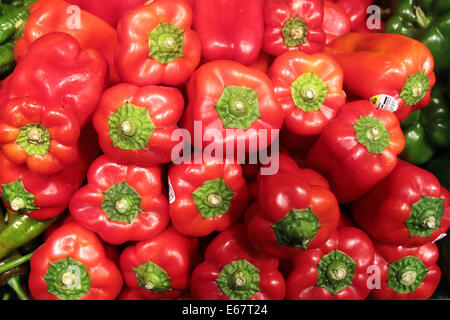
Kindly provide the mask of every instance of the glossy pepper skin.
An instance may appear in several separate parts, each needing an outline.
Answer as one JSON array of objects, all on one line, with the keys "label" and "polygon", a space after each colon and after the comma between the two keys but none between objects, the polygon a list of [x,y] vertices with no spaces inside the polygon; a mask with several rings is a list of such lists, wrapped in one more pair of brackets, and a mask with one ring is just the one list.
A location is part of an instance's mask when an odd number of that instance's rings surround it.
[{"label": "glossy pepper skin", "polygon": [[[272,83],[265,73],[255,68],[247,67],[237,62],[225,60],[219,60],[206,63],[197,69],[189,80],[187,90],[189,103],[185,110],[181,122],[181,127],[187,129],[192,137],[196,136],[195,131],[196,125],[200,124],[201,134],[202,139],[201,143],[194,143],[194,147],[203,149],[207,146],[213,149],[223,150],[224,155],[230,152],[229,148],[236,150],[242,145],[246,152],[254,152],[269,146],[277,136],[283,122],[282,110],[274,95]],[[259,141],[258,146],[255,141]]]},{"label": "glossy pepper skin", "polygon": [[354,227],[346,227],[336,231],[324,245],[316,249],[307,250],[301,253],[294,258],[293,265],[294,266],[287,279],[287,293],[286,298],[289,300],[364,300],[369,294],[370,290],[367,285],[367,281],[368,277],[367,268],[373,264],[375,252],[371,239],[365,233],[359,229]]},{"label": "glossy pepper skin", "polygon": [[351,23],[351,30],[356,31],[363,24],[365,24],[366,20],[367,13],[367,9],[373,2],[373,0],[331,0],[340,7],[346,12],[350,19]]},{"label": "glossy pepper skin", "polygon": [[369,296],[376,300],[425,300],[432,296],[436,289],[441,279],[441,271],[437,263],[439,256],[439,251],[437,245],[430,242],[420,246],[414,247],[409,247],[385,244],[374,241],[375,254],[374,265],[380,269],[380,288],[373,288]]},{"label": "glossy pepper skin", "polygon": [[[99,18],[88,12],[83,10],[76,10],[70,3],[60,0],[39,0],[30,7],[30,16],[27,21],[23,32],[23,36],[16,42],[14,49],[14,57],[18,63],[33,42],[44,35],[54,32],[62,32],[67,33],[74,37],[83,49],[92,49],[100,53],[107,60],[109,67],[109,80],[114,83],[119,81],[114,62],[114,52],[118,44],[117,33],[115,29]],[[93,3],[99,3],[103,1],[89,1]],[[55,44],[49,44],[50,48]]]},{"label": "glossy pepper skin", "polygon": [[386,243],[409,246],[418,246],[434,240],[443,233],[447,231],[450,225],[450,194],[446,188],[442,187],[434,175],[423,169],[399,159],[396,167],[389,176],[378,184],[364,196],[353,204],[352,209],[353,217],[358,225],[366,231],[373,238]]},{"label": "glossy pepper skin", "polygon": [[320,134],[320,133],[330,119],[334,118],[340,109],[345,103],[345,93],[342,88],[344,79],[342,70],[336,61],[327,55],[321,53],[310,55],[298,51],[285,53],[277,57],[269,69],[268,74],[273,84],[275,95],[283,109],[284,121],[283,127],[297,135],[311,136]]},{"label": "glossy pepper skin", "polygon": [[114,300],[120,293],[123,281],[119,268],[106,256],[105,251],[98,237],[92,232],[73,222],[66,224],[55,230],[45,243],[36,250],[31,259],[31,270],[28,283],[31,294],[35,300]]},{"label": "glossy pepper skin", "polygon": [[411,112],[425,107],[429,104],[431,90],[435,84],[436,78],[433,71],[434,61],[430,51],[421,43],[413,39],[396,34],[376,33],[357,33],[351,32],[340,37],[331,43],[325,52],[332,55],[343,69],[344,75],[344,85],[353,93],[360,97],[368,100],[377,95],[386,94],[394,98],[398,105],[395,113],[402,122]]},{"label": "glossy pepper skin", "polygon": [[286,288],[285,281],[281,273],[277,270],[279,262],[277,258],[262,255],[248,242],[244,225],[238,224],[217,235],[211,242],[206,249],[204,261],[195,268],[192,274],[190,284],[190,292],[193,299],[208,300],[280,300],[284,298]]},{"label": "glossy pepper skin", "polygon": [[431,160],[440,149],[444,150],[450,148],[450,103],[448,100],[448,94],[443,84],[437,83],[432,90],[429,105],[425,108],[411,113],[401,124],[405,137],[406,143],[405,148],[400,156],[404,160],[417,165],[422,165]]},{"label": "glossy pepper skin", "polygon": [[249,202],[249,194],[246,182],[244,178],[241,165],[228,160],[223,163],[212,158],[195,159],[190,163],[172,164],[168,171],[169,186],[170,218],[175,228],[184,235],[199,237],[208,235],[215,231],[223,231],[232,225],[241,217]]},{"label": "glossy pepper skin", "polygon": [[345,10],[334,2],[325,0],[324,3],[324,10],[323,29],[326,35],[326,44],[328,44],[336,38],[351,31],[351,22],[350,18]]},{"label": "glossy pepper skin", "polygon": [[0,146],[5,156],[11,161],[18,165],[25,164],[30,170],[39,174],[47,175],[54,174],[62,170],[68,165],[76,161],[78,154],[78,148],[77,144],[80,133],[80,129],[77,117],[73,113],[58,106],[42,104],[39,99],[27,98],[16,98],[6,101],[0,108]]},{"label": "glossy pepper skin", "polygon": [[140,87],[129,84],[121,83],[109,88],[103,93],[98,107],[92,117],[93,124],[99,136],[99,143],[104,153],[112,159],[122,163],[134,163],[148,166],[171,162],[172,150],[178,142],[172,139],[172,135],[178,128],[177,123],[181,118],[184,108],[184,99],[179,90],[175,88],[160,86],[150,86]]},{"label": "glossy pepper skin", "polygon": [[404,148],[405,140],[397,118],[390,110],[376,109],[374,105],[367,101],[360,100],[346,104],[341,110],[338,116],[329,122],[309,151],[306,160],[307,166],[321,173],[329,180],[332,190],[340,203],[348,203],[356,200],[391,173],[397,163],[397,156]]},{"label": "glossy pepper skin", "polygon": [[302,51],[308,54],[318,53],[322,51],[324,47],[326,39],[325,33],[322,27],[324,12],[323,5],[323,1],[319,0],[266,0],[264,6],[264,21],[265,25],[264,29],[263,50],[269,54],[276,56],[288,51]]},{"label": "glossy pepper skin", "polygon": [[169,222],[169,206],[167,198],[163,195],[161,182],[162,168],[157,166],[151,167],[145,167],[132,164],[120,164],[103,155],[96,159],[89,168],[87,175],[87,184],[75,192],[70,201],[69,208],[71,215],[75,221],[97,234],[106,242],[116,245],[129,241],[141,241],[150,239],[164,230]]},{"label": "glossy pepper skin", "polygon": [[193,10],[194,16],[193,27],[200,37],[201,41],[202,56],[206,61],[217,60],[233,60],[245,65],[250,65],[256,61],[262,46],[264,27],[263,9],[264,5],[264,0],[249,0],[245,1],[235,0],[219,0],[215,1],[205,0],[195,0]]},{"label": "glossy pepper skin", "polygon": [[44,35],[32,43],[18,63],[14,71],[9,77],[0,95],[0,100],[3,104],[4,100],[20,97],[35,97],[41,99],[42,103],[62,106],[76,115],[81,127],[85,124],[96,107],[107,82],[107,63],[101,55],[92,49],[82,49],[76,39],[67,33],[55,32]]},{"label": "glossy pepper skin", "polygon": [[151,300],[176,298],[186,291],[188,287],[190,274],[193,267],[196,242],[192,239],[177,232],[173,227],[170,227],[152,239],[147,241],[142,241],[127,247],[122,253],[120,259],[120,266],[126,285],[132,290],[136,290],[136,294],[144,299]]},{"label": "glossy pepper skin", "polygon": [[250,206],[245,215],[245,219],[249,240],[256,248],[268,255],[285,258],[291,257],[305,250],[317,248],[324,244],[336,229],[339,221],[340,212],[338,202],[330,190],[322,185],[317,185],[305,175],[300,177],[288,174],[279,173],[271,176],[260,176],[259,187],[260,200]]},{"label": "glossy pepper skin", "polygon": [[191,29],[192,19],[192,9],[186,0],[156,0],[128,12],[122,17],[118,25],[117,30],[119,41],[119,45],[116,51],[115,61],[118,72],[122,80],[139,86],[160,84],[173,85],[178,85],[186,81],[199,64],[201,53],[201,46],[199,36]]},{"label": "glossy pepper skin", "polygon": [[95,132],[91,127],[87,126],[82,130],[78,145],[79,151],[77,160],[65,169],[53,175],[47,176],[40,175],[31,171],[24,165],[17,165],[7,159],[3,152],[0,152],[0,180],[3,204],[10,210],[25,214],[36,220],[46,220],[55,217],[64,211],[67,207],[71,197],[84,181],[88,167],[99,154],[99,148],[96,143],[97,139]]}]

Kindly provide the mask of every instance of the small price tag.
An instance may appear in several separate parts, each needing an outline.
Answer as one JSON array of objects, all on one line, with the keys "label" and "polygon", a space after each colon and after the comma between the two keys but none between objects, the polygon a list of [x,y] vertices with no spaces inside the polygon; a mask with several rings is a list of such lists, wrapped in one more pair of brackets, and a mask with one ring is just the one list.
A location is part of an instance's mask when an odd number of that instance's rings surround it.
[{"label": "small price tag", "polygon": [[175,194],[169,178],[168,179],[168,185],[169,199],[169,203],[172,204],[175,200]]},{"label": "small price tag", "polygon": [[445,233],[440,234],[434,241],[431,242],[434,243],[446,237],[448,235]]},{"label": "small price tag", "polygon": [[391,96],[383,94],[378,95],[374,96],[369,100],[376,106],[377,109],[385,109],[394,112],[398,109],[398,102]]}]

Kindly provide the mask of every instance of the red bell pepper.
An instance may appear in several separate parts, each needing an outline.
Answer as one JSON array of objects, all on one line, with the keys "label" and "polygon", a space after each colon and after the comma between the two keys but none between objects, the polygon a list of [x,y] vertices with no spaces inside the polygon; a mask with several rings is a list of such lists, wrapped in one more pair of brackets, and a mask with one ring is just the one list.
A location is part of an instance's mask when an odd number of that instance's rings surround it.
[{"label": "red bell pepper", "polygon": [[274,87],[275,95],[279,102],[283,110],[284,118],[284,127],[295,134],[310,136],[319,134],[328,122],[330,120],[335,117],[339,110],[345,103],[345,93],[342,89],[343,81],[343,74],[342,70],[334,59],[324,54],[318,54],[310,55],[297,51],[295,52],[288,52],[277,57],[269,69],[268,74],[272,81]]},{"label": "red bell pepper", "polygon": [[313,249],[322,246],[336,229],[339,221],[340,212],[338,203],[335,197],[327,187],[314,181],[306,175],[302,175],[301,169],[297,169],[296,174],[279,173],[275,175],[265,176],[259,176],[259,201],[250,206],[245,215],[245,219],[249,240],[257,249],[269,255],[284,258],[293,256],[307,249]]},{"label": "red bell pepper", "polygon": [[191,29],[192,17],[192,9],[186,0],[156,0],[128,12],[120,20],[117,29],[119,44],[115,57],[115,62],[119,74],[123,81],[142,86],[159,84],[178,85],[186,81],[199,64],[201,55],[201,46],[199,36]]},{"label": "red bell pepper", "polygon": [[318,135],[308,136],[297,135],[289,130],[285,127],[283,127],[280,132],[280,142],[281,146],[287,148],[292,151],[297,151],[301,152],[308,151],[309,147],[318,139]]},{"label": "red bell pepper", "polygon": [[109,1],[102,0],[98,0],[94,1],[90,0],[68,0],[66,1],[74,5],[77,5],[84,10],[93,14],[105,21],[109,24],[115,29],[121,17],[128,11],[136,8],[144,4],[147,0],[107,0]]},{"label": "red bell pepper", "polygon": [[353,204],[352,208],[353,216],[357,224],[367,232],[371,237],[380,241],[394,245],[419,246],[435,240],[439,236],[447,231],[450,225],[450,194],[447,189],[442,186],[434,175],[423,169],[402,160],[399,160],[397,165],[390,175],[379,183],[360,199]]},{"label": "red bell pepper", "polygon": [[124,163],[134,163],[147,166],[171,162],[172,151],[178,142],[171,140],[172,135],[178,128],[177,123],[181,118],[184,108],[184,98],[176,88],[157,86],[138,87],[130,84],[119,84],[106,90],[103,94],[98,107],[92,117],[93,124],[99,136],[99,143],[104,153],[114,160]]},{"label": "red bell pepper", "polygon": [[326,35],[326,44],[328,44],[336,38],[351,31],[351,22],[350,18],[344,9],[337,4],[331,1],[325,0],[324,3],[324,10],[323,29]]},{"label": "red bell pepper", "polygon": [[294,258],[294,266],[287,279],[287,300],[364,300],[369,294],[370,290],[367,284],[368,277],[367,268],[373,264],[375,252],[371,239],[361,230],[353,227],[338,229],[322,247],[315,249],[307,250],[301,253]]},{"label": "red bell pepper", "polygon": [[0,106],[0,146],[5,156],[11,161],[18,165],[26,164],[28,169],[39,174],[49,175],[57,173],[75,161],[76,161],[78,153],[78,148],[77,144],[80,133],[80,129],[77,117],[69,111],[59,106],[42,104],[39,99],[27,98],[15,98],[8,101]]},{"label": "red bell pepper", "polygon": [[348,33],[338,38],[327,47],[326,53],[331,54],[337,61],[344,71],[344,86],[360,97],[368,100],[382,94],[390,96],[398,104],[391,107],[401,121],[405,119],[412,112],[428,105],[431,90],[435,84],[436,78],[433,71],[434,63],[433,57],[425,45],[411,38],[396,34],[378,33]]},{"label": "red bell pepper", "polygon": [[405,141],[398,119],[392,112],[382,109],[376,109],[374,105],[368,101],[361,100],[346,104],[341,110],[338,116],[330,121],[309,151],[307,157],[307,165],[323,174],[330,182],[331,188],[340,203],[346,203],[351,202],[359,198],[392,172],[397,163],[397,155],[404,149]]},{"label": "red bell pepper", "polygon": [[222,163],[213,158],[203,158],[199,164],[196,158],[190,163],[172,164],[168,173],[169,184],[170,218],[175,228],[183,234],[191,236],[202,237],[210,234],[215,231],[223,231],[236,222],[241,216],[247,207],[249,200],[249,195],[247,185],[243,175],[241,165],[227,160]]},{"label": "red bell pepper", "polygon": [[147,241],[143,241],[127,247],[122,253],[120,259],[120,266],[126,285],[136,292],[141,298],[152,300],[170,298],[176,298],[188,289],[189,278],[193,267],[193,259],[196,249],[196,242],[192,239],[177,232],[173,227],[170,227],[152,239]]},{"label": "red bell pepper", "polygon": [[324,13],[323,0],[266,0],[264,7],[264,21],[265,25],[263,43],[263,50],[269,54],[276,56],[288,51],[302,51],[308,54],[318,53],[322,51],[325,45],[326,36],[322,26]]},{"label": "red bell pepper", "polygon": [[[239,146],[245,146],[245,152],[255,152],[269,146],[277,136],[283,122],[282,111],[274,95],[273,88],[271,81],[263,72],[255,68],[245,66],[237,62],[222,60],[209,62],[203,65],[196,70],[188,82],[188,105],[182,117],[181,127],[187,129],[194,138],[196,134],[195,127],[196,123],[201,123],[201,130],[202,146],[195,146],[203,149],[207,146],[215,150],[222,150],[224,155],[237,150]],[[207,140],[213,138],[212,142]]]},{"label": "red bell pepper", "polygon": [[40,98],[42,104],[59,105],[72,112],[76,115],[81,127],[85,124],[96,107],[107,82],[107,63],[101,55],[92,49],[82,49],[76,39],[65,33],[56,32],[42,36],[31,44],[8,79],[6,86],[0,97],[1,104],[8,99],[19,97],[33,97]]},{"label": "red bell pepper", "polygon": [[264,5],[264,0],[221,0],[217,1],[203,0],[194,0],[194,16],[193,27],[200,37],[201,41],[202,56],[206,61],[217,60],[234,60],[242,64],[247,65],[254,63],[257,59],[262,46],[264,27],[263,9]]},{"label": "red bell pepper", "polygon": [[96,143],[97,138],[94,130],[89,125],[82,131],[78,146],[79,152],[77,160],[65,169],[53,175],[47,176],[39,175],[27,169],[25,165],[17,165],[7,159],[3,152],[0,152],[0,180],[2,200],[6,207],[10,210],[26,214],[32,218],[38,220],[46,220],[55,217],[64,211],[67,207],[72,194],[78,189],[85,179],[86,172],[90,164],[98,155],[99,149]]},{"label": "red bell pepper", "polygon": [[[17,42],[14,48],[15,61],[19,61],[34,41],[46,34],[54,32],[62,32],[67,33],[75,38],[83,49],[92,49],[100,53],[108,61],[110,74],[110,81],[114,83],[119,81],[114,62],[114,52],[118,44],[117,34],[115,29],[99,18],[83,10],[75,11],[70,3],[60,0],[39,0],[30,7],[30,15],[24,29],[23,35]],[[47,49],[52,48],[56,44],[48,44]],[[89,1],[92,3],[99,3],[103,1]],[[98,69],[99,73],[102,70]]]},{"label": "red bell pepper", "polygon": [[347,14],[350,19],[351,23],[351,30],[353,31],[359,27],[366,22],[367,12],[368,7],[373,3],[373,0],[329,0],[335,2],[335,4],[342,8]]},{"label": "red bell pepper", "polygon": [[107,257],[100,241],[94,233],[73,222],[65,224],[53,232],[46,242],[37,249],[33,255],[30,263],[31,269],[28,283],[30,291],[34,299],[39,300],[114,300],[120,293],[123,282],[119,268]]},{"label": "red bell pepper", "polygon": [[190,291],[191,295],[194,299],[207,300],[280,300],[284,298],[285,294],[285,281],[281,273],[277,270],[279,262],[276,258],[263,255],[257,251],[252,246],[247,240],[245,226],[239,223],[216,236],[209,245],[205,253],[205,258],[203,262],[194,269],[190,283]]},{"label": "red bell pepper", "polygon": [[140,241],[149,240],[164,230],[169,222],[169,206],[167,198],[163,195],[161,182],[162,168],[157,166],[153,167],[145,167],[132,164],[118,164],[104,155],[96,159],[89,168],[87,175],[87,185],[77,190],[70,200],[69,209],[74,220],[83,226],[99,235],[101,239],[111,244],[117,245],[129,241]]},{"label": "red bell pepper", "polygon": [[[378,288],[373,288],[370,294],[370,297],[377,300],[424,300],[429,298],[435,291],[441,279],[441,271],[437,263],[439,255],[438,247],[432,243],[427,243],[421,246],[415,247],[410,247],[391,245],[374,242],[375,254],[374,266],[378,268],[379,273],[374,275],[379,276],[379,284]],[[372,285],[377,285],[375,281]]]}]

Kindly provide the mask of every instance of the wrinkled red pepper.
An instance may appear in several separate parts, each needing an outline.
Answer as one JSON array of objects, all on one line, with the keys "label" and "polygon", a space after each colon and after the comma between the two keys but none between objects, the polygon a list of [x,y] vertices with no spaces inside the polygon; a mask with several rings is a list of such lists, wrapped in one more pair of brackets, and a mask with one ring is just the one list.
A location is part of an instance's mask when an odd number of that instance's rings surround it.
[{"label": "wrinkled red pepper", "polygon": [[379,183],[360,199],[353,204],[352,208],[353,216],[357,224],[367,232],[371,237],[380,241],[394,245],[419,246],[435,240],[439,236],[447,231],[450,225],[450,194],[446,188],[441,186],[437,178],[430,172],[400,159],[397,165],[390,175]]},{"label": "wrinkled red pepper", "polygon": [[131,290],[135,290],[134,295],[138,295],[144,299],[149,300],[165,299],[169,298],[173,299],[178,297],[188,289],[189,278],[192,270],[197,248],[197,244],[196,240],[183,235],[177,232],[172,226],[150,240],[138,242],[133,245],[129,245],[122,253],[120,259],[120,267],[126,284]]},{"label": "wrinkled red pepper", "polygon": [[184,109],[184,100],[179,90],[175,88],[160,86],[151,86],[139,87],[129,84],[122,83],[109,88],[103,93],[98,107],[92,117],[92,122],[99,136],[99,143],[104,153],[114,160],[124,163],[134,163],[147,166],[171,162],[172,151],[178,142],[172,139],[172,135],[178,128],[177,124],[181,117]]},{"label": "wrinkled red pepper", "polygon": [[[92,49],[100,53],[108,61],[110,81],[114,83],[119,81],[114,62],[114,52],[117,47],[118,42],[116,30],[105,22],[90,13],[83,10],[76,11],[69,2],[59,0],[39,0],[30,7],[30,15],[24,29],[23,35],[17,42],[14,48],[14,54],[16,62],[20,60],[33,42],[37,39],[46,34],[54,32],[62,32],[67,33],[74,37],[83,49]],[[52,48],[55,44],[49,43],[47,48]],[[91,3],[99,3],[103,1],[88,1]]]},{"label": "wrinkled red pepper", "polygon": [[292,270],[287,279],[287,294],[286,298],[289,300],[364,300],[369,294],[370,290],[367,284],[368,277],[367,268],[373,264],[375,252],[371,239],[360,229],[352,227],[338,229],[322,247],[315,249],[307,250],[301,253],[294,258],[294,265]]},{"label": "wrinkled red pepper", "polygon": [[205,253],[205,260],[195,268],[192,274],[190,282],[190,292],[193,299],[208,300],[280,300],[284,298],[285,294],[285,281],[281,273],[277,270],[278,266],[278,259],[260,254],[248,241],[246,235],[245,225],[239,224],[230,228],[216,236],[209,245]]},{"label": "wrinkled red pepper", "polygon": [[73,222],[63,225],[52,233],[50,237],[34,252],[30,263],[31,269],[28,283],[31,294],[35,300],[114,300],[120,293],[123,281],[119,268],[107,257],[101,242],[94,233]]},{"label": "wrinkled red pepper", "polygon": [[262,46],[264,27],[263,10],[264,0],[220,0],[216,1],[204,0],[195,0],[194,5],[194,19],[193,24],[194,30],[200,35],[202,50],[202,56],[206,61],[215,60],[234,60],[245,65],[250,65],[256,61]]},{"label": "wrinkled red pepper", "polygon": [[397,118],[390,110],[376,109],[374,105],[368,101],[361,100],[346,104],[341,110],[337,117],[330,121],[309,151],[306,159],[309,167],[323,174],[330,182],[332,190],[340,203],[346,203],[354,201],[359,198],[392,172],[397,163],[397,156],[403,149],[405,145],[405,140]]},{"label": "wrinkled red pepper", "polygon": [[[375,254],[374,266],[378,267],[380,279],[378,288],[373,288],[370,294],[370,297],[377,300],[424,300],[429,298],[435,291],[441,279],[441,271],[437,263],[439,256],[439,251],[437,246],[432,243],[427,243],[421,246],[411,247],[385,244],[374,242]],[[375,281],[371,285],[377,285]]]},{"label": "wrinkled red pepper", "polygon": [[324,3],[324,12],[323,29],[326,35],[326,44],[328,44],[336,38],[351,31],[351,22],[350,18],[344,9],[337,4],[331,1],[325,0]]},{"label": "wrinkled red pepper", "polygon": [[323,7],[323,0],[266,0],[264,6],[264,21],[265,25],[264,29],[263,50],[269,54],[276,56],[288,51],[302,51],[309,54],[321,52],[324,48],[326,37],[322,27],[324,10]]},{"label": "wrinkled red pepper", "polygon": [[186,0],[154,0],[148,4],[137,8],[126,13],[119,22],[117,29],[119,44],[115,57],[115,63],[119,74],[122,80],[140,86],[160,84],[173,85],[178,85],[186,81],[199,64],[201,55],[201,45],[199,36],[191,29],[192,17],[192,9]]},{"label": "wrinkled red pepper", "polygon": [[140,241],[149,240],[164,230],[169,222],[169,206],[167,198],[163,195],[161,182],[162,168],[157,166],[151,167],[145,167],[132,164],[118,164],[104,155],[96,159],[89,168],[87,175],[87,184],[75,192],[70,201],[69,208],[71,215],[75,221],[97,234],[106,242],[116,245],[129,241]]},{"label": "wrinkled red pepper", "polygon": [[249,195],[246,182],[243,177],[242,168],[240,164],[227,160],[223,163],[213,158],[204,158],[197,164],[195,158],[191,163],[171,164],[168,174],[169,184],[170,218],[175,228],[181,233],[191,236],[202,237],[210,234],[215,231],[223,231],[232,225],[240,218],[247,207],[249,200]]}]

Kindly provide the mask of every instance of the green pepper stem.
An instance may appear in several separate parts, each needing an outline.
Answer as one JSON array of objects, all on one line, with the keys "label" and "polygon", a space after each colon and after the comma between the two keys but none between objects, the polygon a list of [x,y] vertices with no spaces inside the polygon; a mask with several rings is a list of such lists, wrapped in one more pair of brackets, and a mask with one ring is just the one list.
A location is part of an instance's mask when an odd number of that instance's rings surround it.
[{"label": "green pepper stem", "polygon": [[8,262],[0,266],[0,274],[1,274],[22,264],[29,261],[31,258],[34,252],[32,252],[19,258]]},{"label": "green pepper stem", "polygon": [[22,300],[29,300],[29,298],[26,293],[23,289],[20,283],[20,277],[18,274],[11,277],[7,280],[8,285],[13,289],[21,301]]}]

